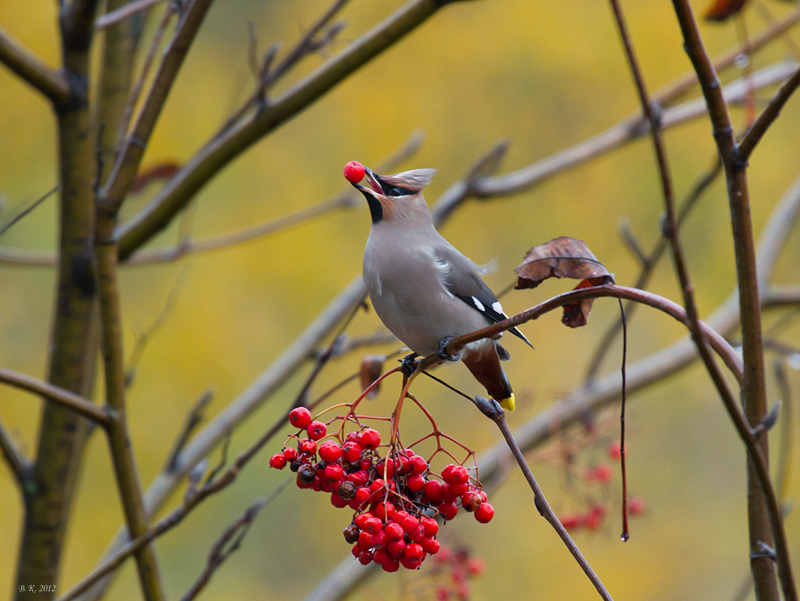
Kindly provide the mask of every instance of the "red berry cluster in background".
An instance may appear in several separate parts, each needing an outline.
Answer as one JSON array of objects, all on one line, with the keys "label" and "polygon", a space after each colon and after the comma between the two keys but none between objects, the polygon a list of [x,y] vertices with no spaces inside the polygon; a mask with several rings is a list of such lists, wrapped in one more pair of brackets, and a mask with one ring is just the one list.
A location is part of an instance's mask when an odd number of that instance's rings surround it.
[{"label": "red berry cluster in background", "polygon": [[433,473],[427,460],[410,449],[387,445],[385,457],[381,455],[381,436],[377,430],[364,426],[341,439],[339,433],[333,434],[326,440],[327,428],[325,423],[313,420],[308,409],[301,407],[290,412],[290,423],[302,431],[290,438],[297,446],[285,446],[284,451],[271,457],[269,466],[281,470],[288,464],[297,477],[297,487],[328,493],[332,504],[338,508],[349,508],[356,511],[352,522],[344,531],[345,540],[353,546],[352,553],[364,566],[374,561],[388,572],[397,571],[401,565],[408,569],[417,569],[428,555],[435,555],[440,549],[437,516],[450,521],[461,509],[474,514],[476,520],[485,524],[492,519],[494,512],[478,482],[464,465],[449,464],[438,474]]},{"label": "red berry cluster in background", "polygon": [[[471,597],[469,581],[482,575],[485,569],[485,565],[481,559],[470,555],[468,550],[464,549],[452,550],[444,545],[436,557],[433,567],[428,574],[433,582],[428,587],[433,594],[434,601],[450,601],[454,600],[465,601]],[[414,595],[417,599],[422,595]]]},{"label": "red berry cluster in background", "polygon": [[[559,518],[563,526],[569,531],[584,529],[591,531],[597,530],[602,524],[607,513],[607,508],[605,502],[591,501],[585,510],[577,512],[563,513]],[[612,466],[606,463],[599,463],[583,469],[580,473],[583,481],[591,485],[607,485],[612,481],[614,474]],[[627,508],[629,516],[639,516],[645,511],[645,501],[640,497],[629,497]],[[619,439],[608,444],[607,453],[610,459],[618,462],[621,458],[621,447]]]}]

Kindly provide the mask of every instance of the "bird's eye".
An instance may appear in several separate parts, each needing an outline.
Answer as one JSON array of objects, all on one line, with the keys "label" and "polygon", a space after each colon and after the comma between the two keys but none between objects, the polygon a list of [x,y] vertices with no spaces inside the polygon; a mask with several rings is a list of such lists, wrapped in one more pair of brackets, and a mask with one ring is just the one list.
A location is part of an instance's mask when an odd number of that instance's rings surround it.
[{"label": "bird's eye", "polygon": [[399,186],[384,186],[384,193],[388,196],[398,197],[413,194],[412,190]]}]

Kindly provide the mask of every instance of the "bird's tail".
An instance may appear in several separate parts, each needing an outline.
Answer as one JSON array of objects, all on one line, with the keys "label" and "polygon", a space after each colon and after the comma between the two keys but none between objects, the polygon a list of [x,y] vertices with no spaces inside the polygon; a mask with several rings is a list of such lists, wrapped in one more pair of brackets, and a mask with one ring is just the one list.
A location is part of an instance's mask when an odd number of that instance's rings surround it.
[{"label": "bird's tail", "polygon": [[498,402],[504,408],[511,411],[515,410],[515,398],[509,382],[500,364],[500,358],[494,341],[489,340],[482,344],[464,351],[462,355],[462,360],[473,375],[486,389],[489,395]]}]

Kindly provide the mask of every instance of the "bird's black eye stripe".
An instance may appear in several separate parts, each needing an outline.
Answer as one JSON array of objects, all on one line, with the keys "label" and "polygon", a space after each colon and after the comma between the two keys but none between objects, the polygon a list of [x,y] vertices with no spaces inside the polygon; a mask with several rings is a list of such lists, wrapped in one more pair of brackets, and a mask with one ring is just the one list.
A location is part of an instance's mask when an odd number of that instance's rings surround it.
[{"label": "bird's black eye stripe", "polygon": [[410,195],[414,193],[412,190],[399,186],[395,186],[381,183],[382,188],[385,195],[390,196],[397,197],[401,196]]}]

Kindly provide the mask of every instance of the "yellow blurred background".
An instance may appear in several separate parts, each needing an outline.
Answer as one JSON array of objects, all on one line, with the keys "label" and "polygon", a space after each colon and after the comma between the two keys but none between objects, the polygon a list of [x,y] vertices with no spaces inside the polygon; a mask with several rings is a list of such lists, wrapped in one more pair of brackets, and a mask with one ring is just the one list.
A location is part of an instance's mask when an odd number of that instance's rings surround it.
[{"label": "yellow blurred background", "polygon": [[[375,166],[419,129],[426,135],[423,147],[399,169],[434,166],[440,170],[425,194],[430,204],[501,138],[512,143],[500,173],[517,169],[595,135],[638,110],[638,101],[607,1],[486,0],[453,4],[229,166],[198,194],[191,207],[192,235],[200,239],[275,219],[314,204],[345,188],[341,167],[351,159]],[[177,284],[177,298],[167,321],[147,345],[129,396],[129,418],[142,481],[146,485],[158,474],[192,404],[208,387],[216,391],[207,415],[215,415],[262,372],[343,287],[358,275],[370,222],[366,206],[341,211],[248,244],[159,266],[123,268],[122,287],[127,351],[159,316]],[[732,599],[748,572],[744,450],[701,368],[696,366],[631,399],[628,426],[630,488],[647,502],[646,514],[633,520],[631,541],[620,543],[619,476],[607,488],[567,482],[561,470],[541,458],[532,467],[557,512],[575,511],[589,494],[606,501],[610,514],[600,530],[575,534],[585,555],[616,599]],[[623,218],[648,249],[657,240],[663,204],[649,139],[643,139],[514,197],[465,204],[447,223],[442,234],[479,264],[497,258],[497,270],[486,278],[493,290],[505,289],[528,247],[564,234],[584,240],[622,285],[632,284],[640,269],[618,234]],[[276,40],[289,48],[328,3],[315,0],[217,0],[207,17],[155,131],[143,165],[188,160],[254,88],[248,65],[248,23],[252,23],[261,53]],[[258,516],[241,549],[216,573],[203,599],[302,600],[350,551],[340,535],[350,517],[323,497],[289,487]],[[441,530],[443,543],[466,546],[486,562],[486,571],[473,585],[473,599],[592,599],[595,593],[551,528],[538,516],[522,477],[515,471],[490,499],[497,513],[489,526],[459,518]],[[537,350],[506,338],[513,358],[506,368],[521,405],[509,420],[518,426],[582,382],[588,360],[618,309],[613,301],[597,301],[587,328],[566,331],[555,313],[522,328]],[[57,183],[55,125],[49,105],[5,69],[0,68],[0,224]],[[278,439],[244,470],[235,485],[208,501],[156,544],[169,597],[178,598],[201,572],[213,541],[256,497],[269,495],[288,475],[268,469],[267,460],[283,443]],[[42,378],[46,370],[49,325],[53,310],[54,270],[0,265],[0,366]],[[73,509],[59,590],[63,593],[94,566],[123,520],[105,439],[96,432],[87,449],[80,491]],[[701,316],[708,316],[733,290],[735,275],[726,195],[717,181],[682,231]],[[750,160],[753,219],[758,232],[778,200],[798,174],[800,102],[793,98]],[[623,2],[648,87],[653,92],[690,70],[670,2]],[[499,438],[496,430],[465,401],[430,382],[418,382],[417,392],[445,430],[479,453]],[[7,0],[0,4],[0,25],[53,66],[59,61],[55,4]],[[677,195],[683,198],[716,152],[707,119],[670,130],[665,137]],[[13,590],[22,516],[21,498],[6,467],[0,468],[0,597]],[[27,454],[34,453],[41,405],[38,399],[0,387],[0,418]],[[3,247],[52,250],[56,241],[55,199],[50,199],[0,238]],[[630,324],[631,363],[684,336],[674,321],[642,309]],[[231,438],[232,455],[245,449],[291,404],[307,369],[293,378]],[[403,3],[353,0],[342,14],[348,24],[327,55],[339,51]],[[353,598],[395,600],[426,571],[378,575]],[[616,437],[616,407],[600,420],[609,427],[575,459],[584,466],[606,461],[605,446]],[[548,282],[535,291],[511,292],[502,302],[510,315],[568,287]],[[712,56],[738,44],[735,26],[731,23],[701,27]],[[360,354],[333,363],[314,386],[312,397],[358,369]],[[779,262],[775,281],[796,284],[800,237],[795,234]],[[141,598],[135,572],[128,561],[107,597],[120,600]],[[675,300],[681,299],[667,257],[656,271],[651,289]],[[446,366],[438,374],[468,393],[480,393],[463,366]],[[391,380],[369,411],[389,415],[398,389]],[[792,513],[786,523],[796,567],[800,570],[800,520]],[[788,47],[779,41],[754,59],[755,68],[783,59]],[[125,205],[123,222],[139,211],[159,187],[156,183]],[[373,333],[380,324],[371,312],[357,315],[351,334]],[[323,63],[325,56],[312,56],[279,89]],[[760,11],[750,7],[745,18],[751,34],[766,25]],[[795,319],[777,338],[798,347],[800,328]],[[606,356],[604,373],[619,369],[620,345],[615,343]],[[797,451],[789,475],[789,499],[798,496]],[[174,244],[180,219],[151,246]],[[359,393],[354,383],[334,397],[346,403]],[[770,1],[763,4],[778,17],[793,7]],[[743,110],[732,110],[737,129],[744,126]],[[780,397],[770,376],[770,403]],[[165,506],[180,504],[183,487]],[[800,375],[789,373],[796,394]]]}]

